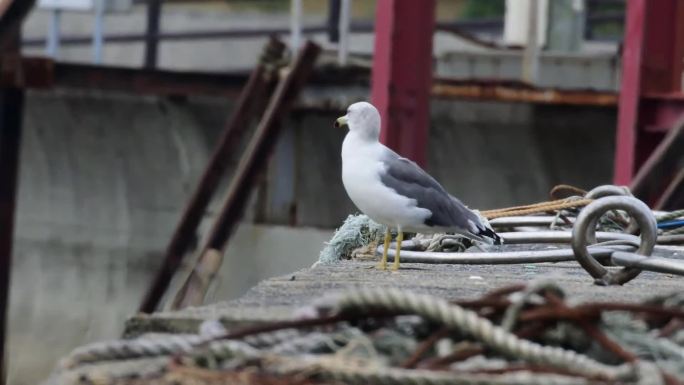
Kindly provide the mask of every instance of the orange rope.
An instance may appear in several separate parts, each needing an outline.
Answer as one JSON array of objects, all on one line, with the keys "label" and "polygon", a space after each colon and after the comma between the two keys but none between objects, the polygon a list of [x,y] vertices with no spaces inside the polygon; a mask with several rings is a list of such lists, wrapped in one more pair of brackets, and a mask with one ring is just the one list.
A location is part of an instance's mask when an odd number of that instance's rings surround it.
[{"label": "orange rope", "polygon": [[594,201],[591,199],[563,199],[537,203],[529,205],[511,207],[507,208],[488,210],[480,212],[485,218],[490,219],[505,217],[528,215],[577,207],[583,207]]},{"label": "orange rope", "polygon": [[560,199],[564,199],[571,196],[582,196],[586,195],[587,191],[583,189],[570,185],[564,184],[560,184],[555,186],[551,189],[550,194],[551,199],[557,200]]}]

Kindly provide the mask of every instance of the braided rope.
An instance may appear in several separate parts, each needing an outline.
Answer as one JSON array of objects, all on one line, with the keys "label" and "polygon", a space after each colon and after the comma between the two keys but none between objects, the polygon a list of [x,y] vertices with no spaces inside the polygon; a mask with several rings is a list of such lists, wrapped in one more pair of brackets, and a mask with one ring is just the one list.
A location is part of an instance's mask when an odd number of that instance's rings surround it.
[{"label": "braided rope", "polygon": [[307,357],[303,359],[295,359],[280,356],[267,358],[267,367],[274,372],[287,375],[307,373],[312,377],[328,382],[359,385],[466,385],[586,385],[592,382],[586,378],[557,374],[546,374],[523,371],[512,372],[501,374],[492,374],[415,369],[391,368],[374,365],[364,361],[339,359],[339,357]]},{"label": "braided rope", "polygon": [[162,339],[161,338],[149,339],[142,338],[134,340],[120,340],[99,342],[77,348],[62,362],[61,366],[68,368],[84,363],[91,363],[101,361],[146,357],[150,357],[189,352],[199,345],[211,341],[214,337],[210,337],[191,335],[193,336],[172,336]]},{"label": "braided rope", "polygon": [[250,345],[257,348],[268,348],[294,339],[303,336],[302,331],[294,329],[284,329],[270,332],[251,335],[244,337],[243,340]]},{"label": "braided rope", "polygon": [[394,385],[522,385],[585,385],[589,382],[583,378],[549,374],[545,375],[536,373],[526,372],[508,373],[504,375],[456,373],[422,370],[409,370],[396,368],[388,369],[352,369],[343,367],[336,369],[326,367],[319,368],[320,376],[324,379],[336,381],[346,384],[353,384],[364,385],[371,384]]},{"label": "braided rope", "polygon": [[684,217],[684,209],[682,209],[663,214],[661,215],[656,218],[657,222],[661,222],[681,218],[679,217]]},{"label": "braided rope", "polygon": [[572,372],[612,380],[631,378],[634,376],[634,369],[631,365],[611,366],[603,364],[578,353],[560,348],[545,346],[519,338],[513,334],[493,324],[488,320],[480,317],[475,313],[441,299],[425,295],[420,295],[393,289],[373,289],[361,290],[357,289],[345,293],[338,302],[340,312],[365,310],[378,307],[392,311],[414,313],[453,328],[459,329],[468,333],[491,348],[509,356],[515,357],[529,362],[544,364],[559,368],[563,368]]},{"label": "braided rope", "polygon": [[592,202],[592,199],[585,199],[570,198],[558,200],[538,203],[529,205],[482,211],[479,213],[487,219],[492,219],[504,217],[519,216],[541,213],[549,211],[554,211],[558,210],[585,206]]},{"label": "braided rope", "polygon": [[355,328],[347,328],[337,333],[329,334],[319,332],[315,332],[303,335],[270,347],[268,351],[275,354],[286,355],[310,353],[323,348],[327,348],[332,351],[336,351],[343,345],[355,338],[363,336],[363,332]]},{"label": "braided rope", "polygon": [[239,341],[233,341],[215,340],[216,336],[206,336],[190,335],[180,336],[176,335],[163,338],[141,338],[134,340],[120,340],[100,342],[77,348],[59,364],[63,368],[73,368],[81,364],[92,363],[103,361],[119,360],[136,358],[166,356],[176,354],[197,353],[201,355],[208,352],[218,358],[236,356],[251,357],[257,355],[258,351],[246,343]]},{"label": "braided rope", "polygon": [[663,232],[662,236],[663,235],[673,235],[684,234],[684,226],[682,226],[677,228]]}]

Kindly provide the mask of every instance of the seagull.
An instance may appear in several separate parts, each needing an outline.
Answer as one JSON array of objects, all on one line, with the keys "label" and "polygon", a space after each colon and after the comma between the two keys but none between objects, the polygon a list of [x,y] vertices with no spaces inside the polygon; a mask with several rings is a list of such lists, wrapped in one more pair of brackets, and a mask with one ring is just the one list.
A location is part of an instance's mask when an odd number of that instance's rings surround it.
[{"label": "seagull", "polygon": [[378,111],[371,103],[359,102],[350,105],[345,116],[339,117],[335,122],[334,127],[349,127],[342,146],[342,180],[347,194],[360,211],[376,222],[383,224],[387,227],[384,239],[384,249],[382,259],[378,267],[383,270],[387,269],[388,250],[391,237],[391,229],[397,229],[397,247],[392,270],[398,270],[400,262],[400,246],[403,239],[403,232],[431,233],[442,232],[456,233],[474,241],[489,244],[501,244],[501,239],[481,217],[467,207],[459,200],[451,195],[432,177],[411,160],[403,157],[379,142],[381,123],[381,117]]}]

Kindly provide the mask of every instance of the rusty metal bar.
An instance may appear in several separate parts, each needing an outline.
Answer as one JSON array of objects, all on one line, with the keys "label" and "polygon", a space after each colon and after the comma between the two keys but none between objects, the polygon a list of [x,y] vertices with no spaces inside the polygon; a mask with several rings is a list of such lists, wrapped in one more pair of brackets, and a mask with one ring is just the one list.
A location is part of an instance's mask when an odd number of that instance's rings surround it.
[{"label": "rusty metal bar", "polygon": [[[196,230],[209,203],[225,172],[231,153],[236,148],[248,127],[254,111],[260,109],[255,107],[263,97],[268,85],[266,77],[266,71],[263,64],[259,64],[253,71],[247,83],[244,88],[231,119],[227,124],[197,187],[187,205],[167,248],[164,261],[154,281],[138,309],[142,312],[153,312],[156,308],[167,289],[173,276],[181,264],[183,256],[192,243]],[[281,56],[285,46],[277,40],[273,40],[268,44],[274,51],[274,55]]]},{"label": "rusty metal bar", "polygon": [[138,94],[171,95],[204,94],[202,95],[233,97],[239,95],[242,88],[248,80],[248,73],[211,73],[176,71],[141,69],[107,66],[97,66],[85,64],[61,63],[57,61],[54,65],[54,86],[68,88],[96,89],[129,92]]},{"label": "rusty metal bar", "polygon": [[681,163],[684,158],[684,153],[682,150],[684,147],[684,120],[681,120],[677,125],[672,128],[654,150],[635,176],[630,188],[635,197],[649,203],[653,203],[658,199],[658,195],[666,189],[676,175],[682,168]]},{"label": "rusty metal bar", "polygon": [[411,159],[420,165],[425,166],[427,160],[426,149],[429,131],[429,103],[433,69],[432,46],[436,18],[435,14],[436,4],[435,0],[426,0],[418,2],[410,0],[379,0],[376,6],[376,29],[374,45],[371,85],[371,100],[383,117],[380,141],[400,154]]},{"label": "rusty metal bar", "polygon": [[9,301],[10,280],[12,253],[12,244],[14,232],[14,223],[19,163],[20,140],[24,98],[24,91],[17,88],[5,88],[0,91],[0,385],[5,383],[6,375],[4,362],[6,341],[7,317]]},{"label": "rusty metal bar", "polygon": [[[0,89],[0,385],[6,385],[5,349],[7,342],[7,326],[12,258],[17,184],[18,179],[20,144],[24,99],[24,90],[13,86],[5,86]],[[35,0],[6,0],[0,4],[0,44],[3,72],[7,66],[7,62],[22,62],[19,60],[5,60],[9,58],[20,57],[20,39],[22,22],[33,6]]]},{"label": "rusty metal bar", "polygon": [[316,60],[321,50],[319,46],[309,40],[300,52],[293,63],[289,72],[280,81],[241,159],[230,184],[227,195],[221,210],[197,259],[196,266],[203,268],[210,264],[214,271],[193,271],[179,291],[174,299],[172,307],[177,308],[200,304],[205,296],[207,286],[200,273],[204,273],[206,278],[210,278],[218,269],[220,265],[220,259],[217,265],[214,260],[209,263],[202,260],[224,252],[231,234],[243,213],[252,188],[266,165],[276,143],[281,127],[281,120],[293,104],[299,91],[312,71]]},{"label": "rusty metal bar", "polygon": [[579,90],[564,90],[533,87],[513,82],[470,80],[436,79],[433,83],[431,94],[437,98],[450,98],[480,100],[489,100],[507,102],[523,102],[541,104],[570,105],[588,105],[613,107],[617,105],[618,97],[617,92],[607,91]]},{"label": "rusty metal bar", "polygon": [[[20,30],[22,22],[34,6],[35,0],[5,0],[0,3],[0,47],[4,50],[9,46],[16,46],[16,32]],[[18,50],[19,49],[12,49],[18,51]]]},{"label": "rusty metal bar", "polygon": [[[180,71],[151,69],[138,69],[123,67],[56,62],[46,58],[36,57],[25,57],[21,58],[8,56],[2,59],[0,75],[0,85],[36,88],[55,87],[110,90],[143,94],[167,96],[197,94],[224,97],[237,97],[250,76],[242,71],[228,73]],[[497,80],[437,78],[432,82],[431,97],[446,99],[484,100],[559,105],[587,105],[611,107],[616,106],[618,97],[613,91],[567,90],[534,87],[514,81]],[[369,82],[369,73],[367,69],[359,67],[327,68],[313,71],[307,83],[316,86],[354,85],[367,86]],[[337,108],[326,101],[322,101],[319,108]]]},{"label": "rusty metal bar", "polygon": [[682,167],[665,189],[658,201],[654,206],[656,210],[676,210],[684,207],[684,167]]}]

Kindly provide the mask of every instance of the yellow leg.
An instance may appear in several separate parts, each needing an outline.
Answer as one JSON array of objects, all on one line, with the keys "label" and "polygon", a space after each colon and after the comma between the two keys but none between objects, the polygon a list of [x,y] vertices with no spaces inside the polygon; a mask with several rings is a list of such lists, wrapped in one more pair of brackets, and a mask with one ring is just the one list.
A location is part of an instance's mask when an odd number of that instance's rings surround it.
[{"label": "yellow leg", "polygon": [[389,227],[388,227],[385,234],[384,243],[383,254],[382,259],[379,265],[378,264],[378,269],[382,270],[386,270],[387,268],[387,263],[388,251],[391,239],[391,235]]},{"label": "yellow leg", "polygon": [[393,270],[395,271],[399,269],[400,263],[400,254],[401,246],[403,239],[403,232],[399,229],[396,241],[396,248],[395,252],[394,263],[392,269]]}]

